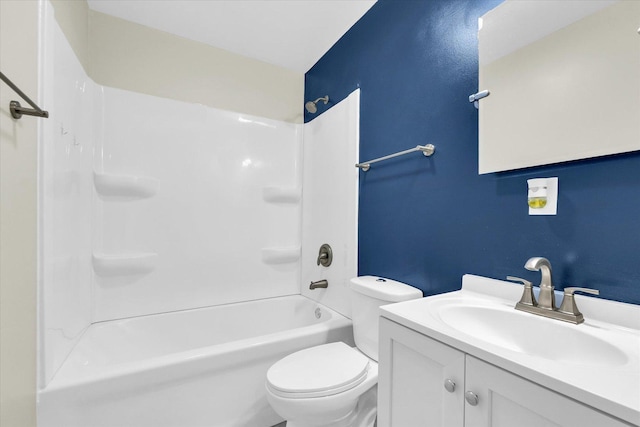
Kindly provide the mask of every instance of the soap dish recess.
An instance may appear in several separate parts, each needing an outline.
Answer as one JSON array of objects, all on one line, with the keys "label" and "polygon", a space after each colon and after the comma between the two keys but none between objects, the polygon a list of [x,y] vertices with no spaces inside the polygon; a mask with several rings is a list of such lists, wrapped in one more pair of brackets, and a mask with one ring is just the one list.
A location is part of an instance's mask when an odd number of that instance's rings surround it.
[{"label": "soap dish recess", "polygon": [[267,264],[279,264],[292,263],[297,261],[300,257],[300,246],[292,246],[290,247],[269,247],[261,249],[262,255],[262,261]]},{"label": "soap dish recess", "polygon": [[141,176],[103,173],[98,173],[94,172],[94,182],[96,190],[101,196],[119,198],[135,199],[151,197],[157,193],[158,185],[158,180],[153,178]]},{"label": "soap dish recess", "polygon": [[296,203],[300,201],[301,189],[297,187],[264,187],[263,190],[263,197],[265,201],[275,203]]},{"label": "soap dish recess", "polygon": [[115,276],[138,275],[147,274],[156,269],[158,255],[155,253],[140,253],[118,254],[102,254],[94,253],[92,256],[93,269],[98,276],[108,277]]}]

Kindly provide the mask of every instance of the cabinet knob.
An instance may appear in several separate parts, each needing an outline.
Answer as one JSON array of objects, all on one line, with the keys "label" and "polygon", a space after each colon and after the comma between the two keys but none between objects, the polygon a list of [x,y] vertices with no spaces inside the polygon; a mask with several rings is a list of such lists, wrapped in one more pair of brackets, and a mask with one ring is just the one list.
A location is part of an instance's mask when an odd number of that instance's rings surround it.
[{"label": "cabinet knob", "polygon": [[469,405],[474,406],[478,405],[479,399],[479,397],[474,393],[470,391],[467,391],[465,394],[465,399]]},{"label": "cabinet knob", "polygon": [[444,387],[448,392],[453,393],[455,390],[455,382],[450,379],[446,379],[444,382]]}]

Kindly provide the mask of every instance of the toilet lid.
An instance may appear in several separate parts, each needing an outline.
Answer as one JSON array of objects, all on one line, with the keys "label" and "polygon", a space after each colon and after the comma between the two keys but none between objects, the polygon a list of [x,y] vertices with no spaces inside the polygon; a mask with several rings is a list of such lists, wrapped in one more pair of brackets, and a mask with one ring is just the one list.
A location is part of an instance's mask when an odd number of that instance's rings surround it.
[{"label": "toilet lid", "polygon": [[267,372],[267,383],[273,393],[281,396],[302,398],[326,396],[339,393],[350,389],[361,383],[366,378],[369,364],[369,359],[361,353],[342,342],[335,342],[302,350],[287,356],[274,364]]}]

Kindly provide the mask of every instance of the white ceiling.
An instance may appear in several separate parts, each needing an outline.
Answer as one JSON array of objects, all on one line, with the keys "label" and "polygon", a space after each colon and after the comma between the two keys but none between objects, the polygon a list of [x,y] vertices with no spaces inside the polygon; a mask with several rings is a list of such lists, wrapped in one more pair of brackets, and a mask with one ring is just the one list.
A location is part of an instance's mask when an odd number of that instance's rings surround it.
[{"label": "white ceiling", "polygon": [[374,4],[376,0],[87,0],[91,9],[193,40],[201,42],[299,72],[307,72],[333,44]]}]

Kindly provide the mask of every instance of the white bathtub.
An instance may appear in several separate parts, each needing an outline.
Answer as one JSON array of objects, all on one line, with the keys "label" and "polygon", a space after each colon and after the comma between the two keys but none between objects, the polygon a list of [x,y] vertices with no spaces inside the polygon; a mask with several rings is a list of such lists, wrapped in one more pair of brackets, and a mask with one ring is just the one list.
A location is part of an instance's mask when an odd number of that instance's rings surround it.
[{"label": "white bathtub", "polygon": [[266,399],[264,381],[267,369],[285,355],[303,348],[333,341],[344,341],[353,345],[351,321],[338,313],[302,296],[288,296],[277,298],[92,324],[48,386],[38,393],[38,427],[268,427],[283,421],[271,409]]}]

